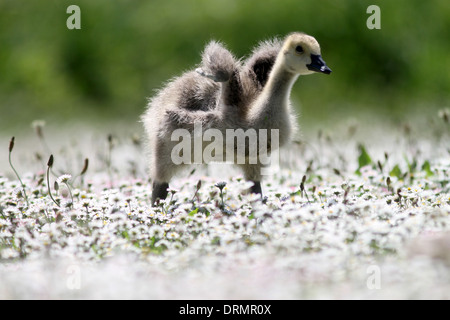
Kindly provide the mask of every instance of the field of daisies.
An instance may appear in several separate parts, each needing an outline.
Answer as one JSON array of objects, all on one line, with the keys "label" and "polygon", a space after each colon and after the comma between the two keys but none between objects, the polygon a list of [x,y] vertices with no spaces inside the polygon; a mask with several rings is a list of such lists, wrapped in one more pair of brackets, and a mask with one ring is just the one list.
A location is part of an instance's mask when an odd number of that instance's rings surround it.
[{"label": "field of daisies", "polygon": [[151,208],[151,182],[146,171],[145,156],[139,125],[115,128],[81,128],[77,126],[56,130],[51,124],[38,121],[15,137],[1,135],[0,184],[0,299],[380,299],[450,299],[450,127],[448,121],[448,110],[444,110],[422,129],[408,124],[369,127],[346,121],[338,127],[307,131],[289,147],[281,151],[279,167],[263,181],[263,197],[245,193],[250,186],[237,169],[225,164],[193,167],[173,180],[167,200]]}]

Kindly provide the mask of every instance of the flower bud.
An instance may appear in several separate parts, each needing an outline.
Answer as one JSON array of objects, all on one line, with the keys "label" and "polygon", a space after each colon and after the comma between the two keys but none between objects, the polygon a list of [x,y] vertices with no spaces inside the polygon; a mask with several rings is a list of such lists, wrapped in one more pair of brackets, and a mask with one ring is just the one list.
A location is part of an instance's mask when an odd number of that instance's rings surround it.
[{"label": "flower bud", "polygon": [[47,165],[48,167],[52,167],[53,165],[54,159],[53,155],[51,155],[48,161]]},{"label": "flower bud", "polygon": [[9,151],[11,154],[12,150],[13,150],[15,137],[12,137],[10,141],[9,147]]}]

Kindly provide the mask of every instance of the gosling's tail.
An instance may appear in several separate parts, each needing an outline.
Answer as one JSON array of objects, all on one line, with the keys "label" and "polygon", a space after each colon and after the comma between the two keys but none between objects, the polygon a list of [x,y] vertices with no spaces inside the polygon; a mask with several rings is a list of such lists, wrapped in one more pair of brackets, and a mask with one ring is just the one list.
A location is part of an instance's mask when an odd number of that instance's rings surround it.
[{"label": "gosling's tail", "polygon": [[217,82],[225,82],[229,80],[235,71],[237,66],[237,61],[229,51],[220,43],[216,41],[211,41],[205,48],[202,54],[202,64],[200,68],[196,69],[197,72],[203,76],[207,77]]}]

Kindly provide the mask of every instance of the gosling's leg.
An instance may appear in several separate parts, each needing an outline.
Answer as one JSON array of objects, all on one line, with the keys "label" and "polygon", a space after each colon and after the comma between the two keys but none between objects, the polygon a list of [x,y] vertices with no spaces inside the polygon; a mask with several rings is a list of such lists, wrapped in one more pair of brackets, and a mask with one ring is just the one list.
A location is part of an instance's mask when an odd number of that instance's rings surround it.
[{"label": "gosling's leg", "polygon": [[262,190],[260,180],[261,182],[261,168],[262,168],[260,164],[244,164],[240,165],[244,172],[244,176],[247,181],[250,181],[254,183],[252,187],[249,190],[250,193],[260,194],[262,197]]},{"label": "gosling's leg", "polygon": [[156,180],[153,184],[152,197],[152,206],[155,206],[157,200],[165,200],[168,194],[168,190],[169,184],[165,182],[156,182]]},{"label": "gosling's leg", "polygon": [[161,129],[162,134],[154,139],[156,140],[152,148],[152,152],[153,150],[150,166],[151,178],[153,182],[152,189],[152,206],[155,206],[158,200],[165,200],[168,194],[169,183],[172,177],[180,166],[176,166],[171,159],[171,151],[172,145],[166,143],[165,138],[170,136],[169,132],[165,131]]}]

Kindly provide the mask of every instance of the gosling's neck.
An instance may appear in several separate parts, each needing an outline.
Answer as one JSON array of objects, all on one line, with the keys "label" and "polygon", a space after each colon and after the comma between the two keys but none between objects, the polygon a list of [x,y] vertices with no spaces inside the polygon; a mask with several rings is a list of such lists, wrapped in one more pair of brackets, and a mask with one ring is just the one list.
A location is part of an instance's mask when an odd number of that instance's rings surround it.
[{"label": "gosling's neck", "polygon": [[284,66],[283,57],[279,56],[276,61],[271,71],[267,82],[263,90],[253,106],[251,114],[252,121],[261,123],[261,127],[267,127],[278,126],[280,121],[285,121],[290,107],[289,101],[290,93],[293,86],[299,75],[290,71]]},{"label": "gosling's neck", "polygon": [[274,104],[272,109],[279,111],[279,107],[288,107],[289,103],[290,93],[293,86],[299,75],[288,70],[284,65],[281,59],[277,59],[269,76],[269,78],[263,90],[262,95],[265,95],[268,99],[270,105]]}]

